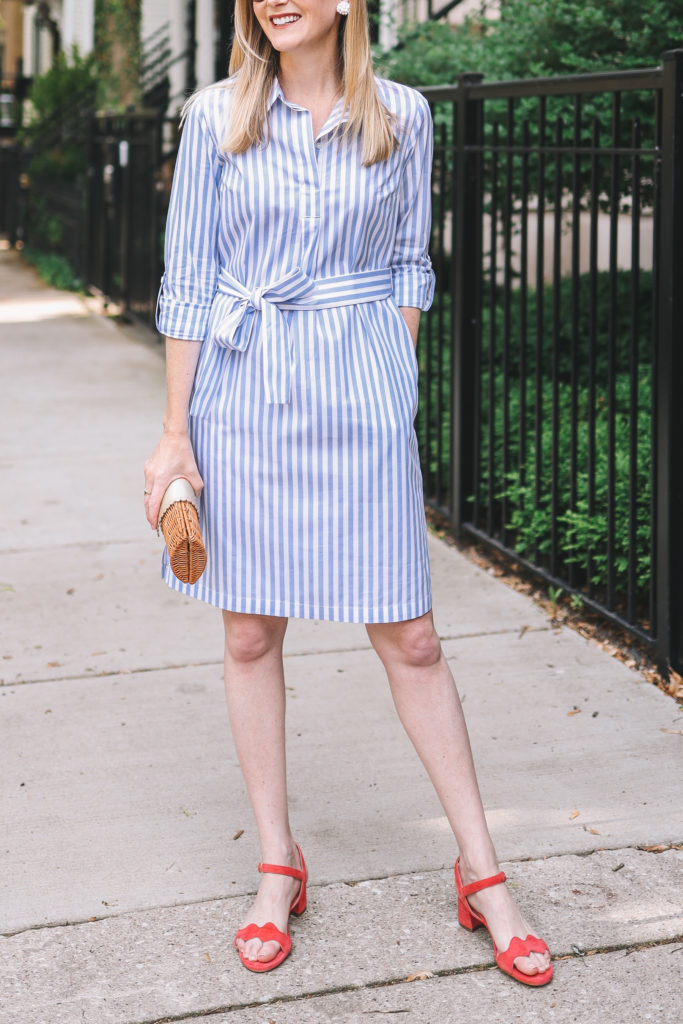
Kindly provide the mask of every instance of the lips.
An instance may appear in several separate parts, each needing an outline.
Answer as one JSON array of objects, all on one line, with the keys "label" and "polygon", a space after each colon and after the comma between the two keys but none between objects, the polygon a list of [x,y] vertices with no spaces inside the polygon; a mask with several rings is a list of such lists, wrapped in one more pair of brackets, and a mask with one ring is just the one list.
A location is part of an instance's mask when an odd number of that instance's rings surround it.
[{"label": "lips", "polygon": [[275,16],[271,16],[270,19],[272,25],[277,28],[282,28],[295,23],[301,19],[301,15],[292,13],[290,14],[283,14]]}]

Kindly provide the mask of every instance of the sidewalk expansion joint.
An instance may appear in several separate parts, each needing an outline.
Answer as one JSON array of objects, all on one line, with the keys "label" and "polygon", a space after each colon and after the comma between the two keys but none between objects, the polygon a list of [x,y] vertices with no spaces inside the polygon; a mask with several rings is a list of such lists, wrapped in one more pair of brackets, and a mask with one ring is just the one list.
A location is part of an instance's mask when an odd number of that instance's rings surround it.
[{"label": "sidewalk expansion joint", "polygon": [[99,540],[64,542],[64,543],[23,547],[12,547],[0,550],[0,556],[31,554],[48,551],[52,552],[57,551],[75,549],[98,549],[116,546],[133,545],[140,543],[140,538],[119,539],[103,538]]},{"label": "sidewalk expansion joint", "polygon": [[[15,930],[0,933],[0,938],[9,938],[18,937],[29,932],[60,928],[68,928],[86,925],[95,925],[111,920],[160,911],[178,909],[206,904],[234,901],[257,894],[254,889],[245,892],[216,895],[166,904],[156,904],[93,917],[45,922],[35,924]],[[536,861],[547,861],[570,856],[586,858],[602,853],[618,853],[622,851],[650,852],[653,856],[670,849],[681,850],[683,842],[668,841],[655,848],[640,845],[608,847],[583,851],[568,850],[555,852],[538,857],[505,858],[504,864],[524,864]],[[342,885],[353,887],[363,884],[386,881],[395,878],[433,875],[452,870],[451,863],[439,867],[410,871],[402,871],[381,875],[373,875],[351,880],[341,878],[333,879],[313,885],[309,885],[309,889],[321,891],[333,886]]]},{"label": "sidewalk expansion joint", "polygon": [[[372,981],[362,984],[352,984],[302,992],[295,995],[280,995],[262,1001],[228,1004],[183,1014],[126,1022],[126,1024],[182,1024],[182,1022],[193,1021],[200,1017],[209,1017],[249,1009],[261,1009],[310,999],[362,991],[388,988],[404,984],[413,984],[419,981],[499,970],[493,961],[485,964],[425,972],[416,977],[412,975],[402,978]],[[583,960],[594,955],[607,955],[621,952],[628,956],[641,950],[679,944],[683,941],[683,935],[673,938],[637,943],[606,946],[578,953],[572,952],[552,956],[553,962],[573,960]],[[671,951],[683,950],[683,945]]]},{"label": "sidewalk expansion joint", "polygon": [[133,676],[146,673],[172,671],[215,666],[222,667],[222,660],[208,660],[160,666],[152,666],[133,669],[116,669],[64,675],[17,680],[12,682],[0,682],[0,689],[10,689],[17,687],[56,682],[63,682],[83,680],[99,680],[104,678]]},{"label": "sidewalk expansion joint", "polygon": [[[0,688],[7,688],[61,681],[74,681],[86,679],[99,679],[117,676],[132,676],[145,673],[165,671],[173,671],[216,666],[222,667],[222,659],[209,659],[211,660],[164,665],[145,666],[132,669],[118,669],[42,677],[22,679],[9,682],[0,682]],[[285,652],[284,660],[321,656],[333,656],[357,653],[373,650],[370,642],[366,644],[336,649]],[[442,643],[519,633],[523,627],[515,627],[488,631],[449,635],[439,637]],[[551,632],[551,626],[525,628],[524,633]]]}]

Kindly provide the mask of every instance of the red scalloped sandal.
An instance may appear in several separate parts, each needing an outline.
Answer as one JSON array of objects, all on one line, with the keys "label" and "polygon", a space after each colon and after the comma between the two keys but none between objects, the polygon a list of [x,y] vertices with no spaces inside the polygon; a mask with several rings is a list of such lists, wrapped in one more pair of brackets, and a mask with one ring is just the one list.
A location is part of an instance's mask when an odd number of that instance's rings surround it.
[{"label": "red scalloped sandal", "polygon": [[[553,976],[552,964],[544,971],[535,975],[526,974],[514,966],[514,959],[527,956],[532,952],[544,953],[549,951],[545,942],[530,933],[524,940],[518,937],[513,938],[507,950],[499,953],[491,935],[495,961],[499,968],[514,979],[526,985],[538,987],[548,984]],[[500,872],[494,876],[463,886],[459,870],[459,857],[455,863],[455,880],[458,898],[458,918],[460,925],[472,931],[483,925],[490,934],[490,930],[484,917],[473,909],[467,900],[467,896],[483,889],[504,883],[506,879],[505,872]]]},{"label": "red scalloped sandal", "polygon": [[[237,931],[234,942],[235,948],[238,938],[246,941],[257,937],[261,942],[276,941],[282,947],[272,960],[262,962],[247,960],[238,949],[241,962],[249,970],[255,972],[265,972],[275,969],[285,960],[291,951],[292,945],[288,924],[286,933],[279,930],[272,921],[261,926],[251,923]],[[285,875],[301,880],[299,892],[290,907],[289,914],[301,915],[305,911],[307,903],[306,889],[307,871],[301,847],[297,846],[302,869],[291,868],[287,866],[259,863],[258,868],[259,872]]]}]

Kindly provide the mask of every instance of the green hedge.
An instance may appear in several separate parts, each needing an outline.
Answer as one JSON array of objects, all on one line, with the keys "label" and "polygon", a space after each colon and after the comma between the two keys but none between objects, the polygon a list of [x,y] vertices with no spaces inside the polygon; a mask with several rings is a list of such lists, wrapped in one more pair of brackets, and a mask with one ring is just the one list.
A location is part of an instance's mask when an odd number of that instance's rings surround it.
[{"label": "green hedge", "polygon": [[[557,414],[559,439],[555,480],[558,514],[555,523],[558,550],[565,573],[573,566],[584,583],[589,578],[598,591],[606,586],[608,573],[607,518],[610,303],[615,301],[614,344],[614,567],[618,591],[625,594],[631,538],[629,528],[630,488],[636,496],[636,532],[637,598],[646,601],[649,589],[652,407],[651,388],[652,274],[640,272],[635,297],[633,275],[620,271],[615,277],[615,294],[611,295],[609,274],[598,274],[595,281],[596,299],[592,318],[590,275],[582,275],[577,284],[578,315],[574,379],[572,375],[572,312],[574,297],[571,280],[565,277],[559,287],[559,329],[556,341],[552,332],[554,290],[551,286],[544,287],[541,344],[536,346],[537,295],[533,289],[527,291],[527,333],[523,340],[520,333],[522,295],[518,288],[511,292],[506,377],[503,371],[503,290],[497,289],[494,305],[493,416],[494,425],[493,472],[489,478],[490,334],[492,325],[489,302],[483,310],[480,383],[481,433],[479,440],[479,498],[485,507],[492,493],[499,519],[498,528],[509,530],[508,541],[519,554],[547,568],[552,536],[553,393],[552,370],[554,349],[557,361]],[[422,325],[419,353],[423,391],[417,431],[429,440],[425,469],[428,482],[436,476],[447,481],[450,455],[450,354],[448,340],[437,341],[437,308],[431,316],[431,359],[427,359],[427,322]],[[589,514],[589,413],[591,362],[595,421],[594,508]],[[537,367],[541,377],[540,499],[537,503],[535,419]],[[570,504],[572,388],[576,393],[576,497]],[[450,296],[442,295],[442,340],[450,337]],[[525,357],[526,421],[521,425],[521,352]],[[637,428],[636,474],[631,480],[630,435],[632,424]],[[637,407],[631,408],[630,369],[633,360],[637,385]],[[506,395],[508,412],[508,452],[503,451],[503,420]],[[430,424],[424,418],[428,386],[432,412]],[[440,386],[442,416],[437,424],[435,414]],[[523,438],[524,455],[520,458],[520,432]],[[638,310],[635,326],[632,314],[633,306]],[[590,345],[592,319],[595,341]],[[436,452],[440,435],[441,455]]]},{"label": "green hedge", "polygon": [[66,258],[56,253],[37,250],[28,246],[22,249],[22,257],[36,269],[39,275],[47,284],[62,290],[75,291],[83,291],[83,281],[76,276],[70,263]]}]

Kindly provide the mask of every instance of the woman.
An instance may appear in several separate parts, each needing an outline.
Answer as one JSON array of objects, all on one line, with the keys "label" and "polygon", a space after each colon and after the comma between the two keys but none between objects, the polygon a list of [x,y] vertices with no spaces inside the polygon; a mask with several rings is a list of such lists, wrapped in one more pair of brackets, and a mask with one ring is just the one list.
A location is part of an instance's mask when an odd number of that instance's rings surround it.
[{"label": "woman", "polygon": [[224,609],[226,691],[234,740],[258,827],[263,861],[260,888],[235,941],[243,965],[254,972],[274,969],[290,953],[289,915],[306,909],[306,867],[289,825],[285,771],[283,640],[289,616],[363,622],[387,673],[398,713],[436,788],[460,849],[456,878],[460,922],[467,927],[487,926],[500,968],[526,984],[545,985],[552,976],[549,951],[531,932],[507,891],[487,829],[459,698],[433,625],[425,522],[414,422],[417,398],[416,342],[420,312],[432,303],[433,277],[427,252],[432,134],[429,107],[418,92],[372,76],[365,0],[237,0],[230,78],[198,93],[188,105],[171,198],[157,326],[167,337],[167,406],[162,439],[144,468],[147,519],[155,527],[162,493],[173,478],[186,477],[202,498],[202,518],[208,561],[203,578],[191,587],[176,580],[164,558],[163,575],[172,587]]}]

